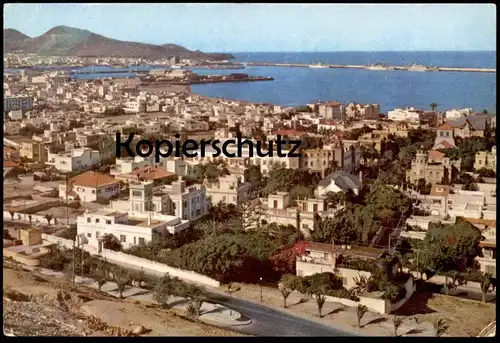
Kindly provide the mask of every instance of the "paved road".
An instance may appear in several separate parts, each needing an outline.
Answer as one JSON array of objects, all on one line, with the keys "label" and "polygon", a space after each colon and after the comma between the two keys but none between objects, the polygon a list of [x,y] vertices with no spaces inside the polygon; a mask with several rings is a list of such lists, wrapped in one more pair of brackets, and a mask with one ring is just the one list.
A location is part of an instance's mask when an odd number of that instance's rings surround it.
[{"label": "paved road", "polygon": [[239,327],[233,327],[232,329],[241,333],[259,336],[351,336],[355,336],[353,333],[345,332],[339,329],[295,316],[283,312],[263,305],[233,297],[229,298],[228,296],[211,292],[214,295],[208,299],[222,304],[227,307],[239,312],[243,315],[252,319],[252,324]]},{"label": "paved road", "polygon": [[[352,333],[346,332],[334,327],[292,315],[282,311],[256,303],[234,297],[229,298],[224,292],[212,289],[207,289],[207,292],[211,294],[209,300],[234,310],[251,319],[252,323],[248,325],[236,326],[231,327],[231,330],[245,334],[260,336],[338,336],[361,336]],[[144,269],[144,273],[156,278],[164,276],[152,273]],[[137,267],[126,264],[121,264],[124,268],[138,270]]]}]

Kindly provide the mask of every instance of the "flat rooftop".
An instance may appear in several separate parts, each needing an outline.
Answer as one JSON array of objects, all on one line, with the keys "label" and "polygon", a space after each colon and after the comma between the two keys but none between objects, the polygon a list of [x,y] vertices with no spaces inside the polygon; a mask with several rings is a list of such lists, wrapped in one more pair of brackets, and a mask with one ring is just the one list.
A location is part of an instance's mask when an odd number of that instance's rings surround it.
[{"label": "flat rooftop", "polygon": [[148,225],[148,219],[142,218],[132,217],[131,219],[129,216],[128,221],[128,225],[135,226],[150,228],[150,227],[154,227],[162,223],[162,221],[152,219]]},{"label": "flat rooftop", "polygon": [[97,210],[89,212],[90,213],[97,215],[103,216],[116,218],[121,216],[126,215],[126,213],[115,211],[111,211],[104,209],[97,209]]}]

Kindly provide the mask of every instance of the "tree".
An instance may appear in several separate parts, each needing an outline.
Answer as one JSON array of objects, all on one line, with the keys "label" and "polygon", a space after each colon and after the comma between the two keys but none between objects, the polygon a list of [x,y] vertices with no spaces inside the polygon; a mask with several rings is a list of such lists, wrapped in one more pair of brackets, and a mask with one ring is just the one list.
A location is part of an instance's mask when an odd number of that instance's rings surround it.
[{"label": "tree", "polygon": [[434,102],[433,102],[428,106],[430,106],[433,112],[435,112],[435,110],[438,106],[438,104]]},{"label": "tree", "polygon": [[401,326],[403,323],[403,317],[395,316],[392,318],[393,330],[394,336],[399,337],[398,330]]},{"label": "tree", "polygon": [[52,220],[54,217],[50,214],[46,214],[44,217],[47,221],[50,226],[51,219]]},{"label": "tree", "polygon": [[120,267],[116,267],[118,268],[113,269],[112,273],[113,275],[113,280],[117,285],[119,293],[119,297],[123,299],[123,291],[125,290],[126,286],[131,280],[130,276],[126,270]]},{"label": "tree", "polygon": [[10,234],[9,230],[7,229],[3,229],[3,239],[9,240],[13,240],[14,239]]},{"label": "tree", "polygon": [[368,312],[368,308],[364,305],[360,304],[358,304],[357,309],[357,319],[358,327],[361,328],[361,320],[366,313]]},{"label": "tree", "polygon": [[283,297],[283,302],[284,300],[283,307],[287,309],[287,299],[291,293],[292,291],[292,287],[295,279],[295,275],[287,274],[282,277],[282,278],[279,284],[279,288]]},{"label": "tree", "polygon": [[324,289],[318,289],[314,294],[314,298],[315,298],[318,310],[318,314],[321,319],[322,317],[322,309],[326,300],[326,297],[324,293]]},{"label": "tree", "polygon": [[216,235],[217,232],[216,225],[217,222],[220,222],[227,218],[230,212],[230,211],[227,205],[222,201],[219,202],[219,203],[211,207],[210,211],[209,212],[212,217],[213,228],[212,235]]},{"label": "tree", "polygon": [[250,183],[250,189],[251,193],[256,193],[260,192],[260,191],[263,186],[263,179],[261,171],[259,166],[255,165],[251,165],[251,166],[244,170],[244,177],[245,181]]},{"label": "tree", "polygon": [[14,220],[14,216],[15,212],[13,211],[9,211],[9,213],[11,216],[11,220]]},{"label": "tree", "polygon": [[433,325],[435,332],[436,337],[440,337],[441,336],[446,332],[449,327],[449,326],[444,319],[440,318],[437,318],[433,323]]},{"label": "tree", "polygon": [[98,289],[101,290],[102,286],[108,281],[109,277],[109,266],[107,262],[101,261],[97,264],[97,265],[95,269],[92,273],[92,278],[96,280],[98,284]]},{"label": "tree", "polygon": [[426,269],[435,273],[446,273],[455,270],[459,271],[464,269],[473,262],[474,257],[480,253],[479,242],[481,238],[481,233],[476,227],[468,222],[461,222],[454,225],[431,223],[424,239],[419,245],[425,249],[418,249],[419,255],[419,261]]},{"label": "tree", "polygon": [[30,214],[28,215],[29,223],[32,223],[32,215]]},{"label": "tree", "polygon": [[493,284],[492,275],[488,273],[484,273],[480,281],[481,290],[483,303],[486,303],[486,294],[493,291],[495,289],[495,285]]},{"label": "tree", "polygon": [[359,275],[358,277],[354,277],[353,280],[355,284],[355,285],[351,290],[353,293],[354,294],[357,296],[361,295],[367,289],[368,285],[368,281],[369,279],[364,275]]}]

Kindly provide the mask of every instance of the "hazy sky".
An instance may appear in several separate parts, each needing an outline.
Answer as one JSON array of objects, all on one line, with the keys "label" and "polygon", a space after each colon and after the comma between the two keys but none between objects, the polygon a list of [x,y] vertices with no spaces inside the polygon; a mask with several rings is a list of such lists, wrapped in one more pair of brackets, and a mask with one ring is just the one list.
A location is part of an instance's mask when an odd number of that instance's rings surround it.
[{"label": "hazy sky", "polygon": [[157,44],[173,43],[204,51],[236,52],[247,51],[362,51],[447,50],[496,50],[496,10],[493,4],[417,5],[384,5],[366,4],[362,5],[262,4],[112,4],[108,5],[82,4],[6,4],[4,8],[4,28],[14,28],[32,37],[40,35],[55,26],[64,25],[85,29],[115,39]]}]

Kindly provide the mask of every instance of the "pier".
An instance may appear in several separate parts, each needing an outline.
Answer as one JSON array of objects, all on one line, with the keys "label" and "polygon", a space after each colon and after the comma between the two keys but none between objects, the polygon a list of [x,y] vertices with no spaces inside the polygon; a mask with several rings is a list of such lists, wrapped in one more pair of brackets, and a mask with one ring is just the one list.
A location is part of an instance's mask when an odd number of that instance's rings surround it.
[{"label": "pier", "polygon": [[[386,66],[385,69],[380,69],[381,72],[385,70],[390,71],[411,71],[434,72],[468,72],[491,73],[496,73],[496,69],[478,68],[457,68],[435,67],[429,67],[429,69],[413,69],[408,66]],[[279,63],[257,62],[246,62],[245,65],[250,66],[280,67],[314,68],[318,65],[307,64],[287,63]],[[330,64],[326,64],[321,66],[324,68],[351,69],[359,69],[370,70],[369,67],[371,66],[359,65],[350,65]]]}]

